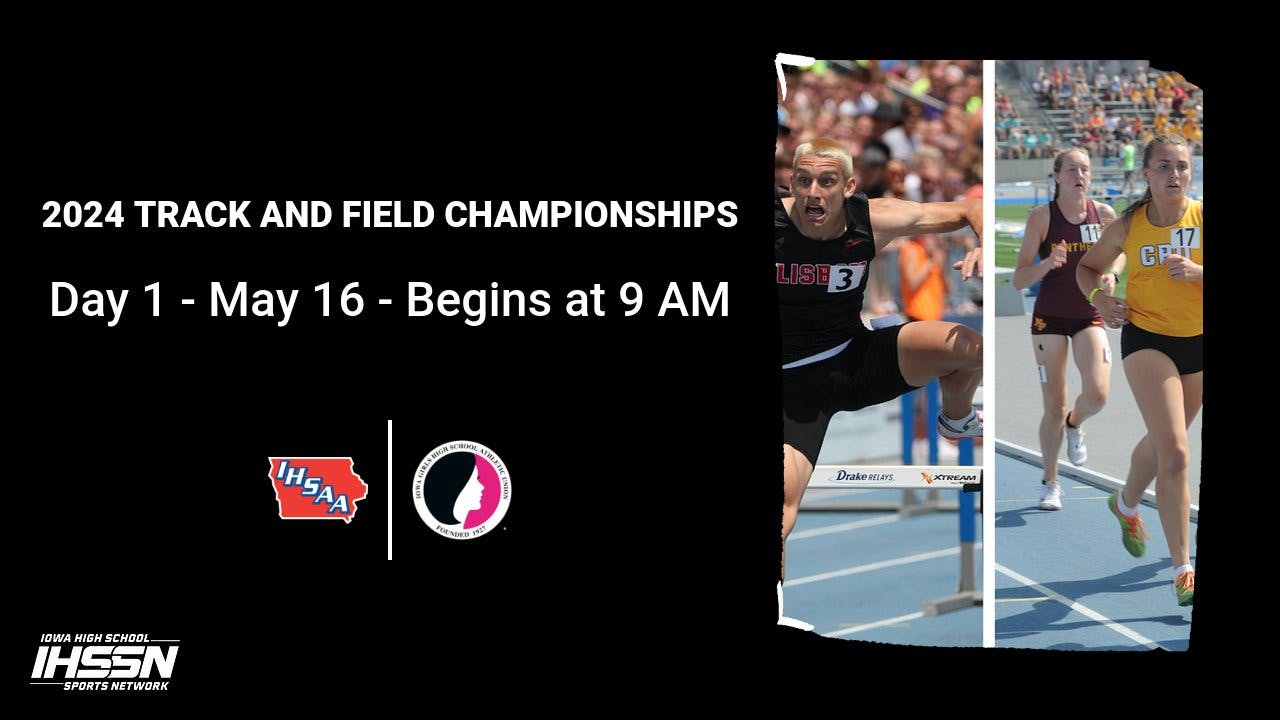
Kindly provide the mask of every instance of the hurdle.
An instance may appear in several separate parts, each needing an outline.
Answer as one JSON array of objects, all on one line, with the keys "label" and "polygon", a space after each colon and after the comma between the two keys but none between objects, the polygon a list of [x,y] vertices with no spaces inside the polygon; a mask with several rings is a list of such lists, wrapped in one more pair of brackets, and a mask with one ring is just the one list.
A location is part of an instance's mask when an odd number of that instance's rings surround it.
[{"label": "hurdle", "polygon": [[[969,437],[958,442],[958,465],[946,466],[938,465],[938,434],[929,424],[929,465],[911,465],[914,452],[914,421],[913,392],[902,397],[903,419],[903,465],[891,466],[839,465],[824,464],[816,466],[807,487],[823,489],[903,489],[904,495],[921,489],[929,491],[929,499],[923,503],[906,501],[901,505],[879,509],[895,509],[905,517],[943,509],[957,509],[959,514],[960,558],[959,577],[955,594],[929,600],[924,603],[923,615],[930,616],[982,605],[982,595],[977,586],[975,494],[982,492],[983,468],[974,466],[974,440]],[[926,393],[927,421],[937,416],[939,387],[936,380],[920,390]],[[941,506],[936,499],[940,490],[959,490],[959,501],[953,506]],[[858,510],[870,509],[867,503],[857,505]],[[823,506],[827,509],[840,506]]]},{"label": "hurdle", "polygon": [[[936,511],[957,511],[958,503],[941,500],[937,489],[947,486],[935,482],[935,476],[956,476],[957,466],[943,466],[939,464],[940,444],[933,420],[940,411],[940,387],[935,379],[927,385],[899,398],[899,419],[901,430],[901,466],[884,466],[860,463],[856,465],[840,463],[820,464],[815,467],[806,489],[832,490],[871,489],[903,489],[900,502],[876,501],[829,502],[813,503],[815,496],[807,495],[800,508],[807,512],[896,512],[905,518]],[[915,401],[922,394],[924,398],[928,465],[917,465],[914,461],[914,432],[916,417]],[[956,461],[961,465],[972,465],[972,439],[959,442]],[[890,473],[892,477],[868,477],[866,471],[875,469],[880,476]],[[981,407],[981,387],[974,397],[974,406]],[[916,489],[928,491],[923,501],[915,493]],[[965,451],[970,454],[969,461],[958,458]],[[973,472],[973,467],[961,467],[962,472]],[[845,467],[846,473],[842,476],[836,471]],[[968,482],[977,485],[980,479]],[[824,468],[833,470],[824,474]]]}]

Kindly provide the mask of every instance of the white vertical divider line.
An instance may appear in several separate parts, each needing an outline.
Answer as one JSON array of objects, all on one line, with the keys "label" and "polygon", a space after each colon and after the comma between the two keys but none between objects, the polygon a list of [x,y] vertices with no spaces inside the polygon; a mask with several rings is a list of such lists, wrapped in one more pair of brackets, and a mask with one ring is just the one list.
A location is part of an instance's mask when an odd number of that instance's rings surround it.
[{"label": "white vertical divider line", "polygon": [[392,559],[392,502],[397,494],[392,492],[392,422],[388,417],[387,422],[387,560]]},{"label": "white vertical divider line", "polygon": [[996,384],[995,343],[990,341],[995,329],[994,227],[995,221],[996,154],[995,121],[995,60],[983,60],[983,207],[984,228],[983,247],[983,317],[984,339],[983,366],[984,438],[981,461],[984,469],[982,555],[982,582],[983,600],[982,611],[982,647],[995,647],[995,559],[997,548],[995,521],[995,424],[998,420]]}]

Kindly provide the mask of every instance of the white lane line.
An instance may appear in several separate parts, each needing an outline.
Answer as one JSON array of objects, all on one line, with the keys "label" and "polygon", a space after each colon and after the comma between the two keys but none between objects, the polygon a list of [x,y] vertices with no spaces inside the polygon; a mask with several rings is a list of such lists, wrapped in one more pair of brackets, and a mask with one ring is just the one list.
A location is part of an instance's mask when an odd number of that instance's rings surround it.
[{"label": "white lane line", "polygon": [[1041,584],[996,562],[995,569],[999,572],[1018,582],[1044,594],[1048,597],[1126,637],[1150,649],[1160,648],[1159,644],[1122,624],[1112,620],[1088,607],[1047,588]]},{"label": "white lane line", "polygon": [[924,617],[923,611],[908,614],[854,626],[829,633],[824,634],[825,637],[839,637],[885,626],[907,622]]},{"label": "white lane line", "polygon": [[[1029,498],[1021,498],[1001,499],[996,502],[1000,503],[1039,503],[1039,498],[1027,497]],[[1071,496],[1067,499],[1072,502],[1078,501],[1099,500],[1106,500],[1110,497],[1107,495],[1100,495],[1098,496],[1091,496],[1083,497]]]},{"label": "white lane line", "polygon": [[788,540],[797,540],[829,534],[839,533],[864,527],[886,524],[899,521],[901,516],[895,515],[854,521],[815,528],[794,532],[789,536]]},{"label": "white lane line", "polygon": [[[1125,485],[1123,480],[1069,464],[1065,459],[1060,459],[1058,465],[1058,476],[1085,483],[1108,493],[1117,491]],[[1039,452],[1007,441],[995,438],[996,453],[1039,467],[1043,467],[1043,457]],[[1144,491],[1143,503],[1155,508],[1157,506],[1154,488]],[[1190,505],[1190,521],[1198,524],[1198,503]]]},{"label": "white lane line", "polygon": [[[857,574],[923,561],[951,556],[959,554],[961,548],[957,546],[951,548],[923,553],[871,563],[789,580],[784,583],[785,588]],[[975,543],[975,549],[981,549],[982,543]]]}]

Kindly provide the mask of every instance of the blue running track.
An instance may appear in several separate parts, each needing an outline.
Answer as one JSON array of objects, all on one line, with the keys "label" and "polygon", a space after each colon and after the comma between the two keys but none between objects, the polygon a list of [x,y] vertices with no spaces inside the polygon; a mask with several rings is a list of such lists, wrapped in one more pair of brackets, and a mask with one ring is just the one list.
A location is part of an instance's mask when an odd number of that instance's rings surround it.
[{"label": "blue running track", "polygon": [[[1062,477],[1063,507],[1058,511],[1039,511],[1041,468],[997,452],[994,479],[996,486],[996,646],[1067,650],[1187,650],[1192,607],[1180,607],[1174,598],[1172,565],[1156,509],[1143,506],[1140,513],[1151,536],[1144,557],[1134,558],[1122,547],[1120,526],[1105,504],[1108,492]],[[1194,565],[1196,523],[1191,524],[1191,558]]]}]

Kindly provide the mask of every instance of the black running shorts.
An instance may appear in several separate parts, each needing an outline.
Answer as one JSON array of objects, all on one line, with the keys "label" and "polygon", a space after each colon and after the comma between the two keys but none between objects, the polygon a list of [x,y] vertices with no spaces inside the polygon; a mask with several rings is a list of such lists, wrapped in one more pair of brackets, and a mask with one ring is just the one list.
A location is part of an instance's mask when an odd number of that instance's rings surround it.
[{"label": "black running shorts", "polygon": [[1166,355],[1174,364],[1181,376],[1203,371],[1203,334],[1187,337],[1178,337],[1149,332],[1131,323],[1123,326],[1121,338],[1121,351],[1122,359],[1134,352],[1145,349],[1154,349]]},{"label": "black running shorts", "polygon": [[897,356],[897,338],[903,324],[858,333],[843,351],[831,358],[783,371],[784,443],[790,444],[815,465],[831,418],[835,412],[856,410],[891,400],[915,389],[903,379]]}]

